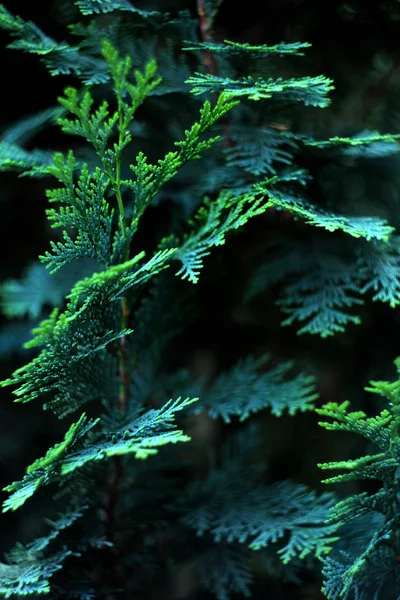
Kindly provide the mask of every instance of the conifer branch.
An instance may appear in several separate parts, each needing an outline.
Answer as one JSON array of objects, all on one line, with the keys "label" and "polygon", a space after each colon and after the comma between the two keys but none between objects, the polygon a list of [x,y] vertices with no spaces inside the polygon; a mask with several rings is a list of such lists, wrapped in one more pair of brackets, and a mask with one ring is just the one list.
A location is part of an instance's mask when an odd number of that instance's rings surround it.
[{"label": "conifer branch", "polygon": [[[52,74],[73,74],[88,85],[107,84],[106,100],[95,105],[103,90],[66,88],[58,121],[64,132],[80,137],[75,150],[65,154],[25,148],[23,140],[51,117],[47,112],[15,126],[0,142],[0,170],[15,170],[32,177],[55,176],[57,187],[48,191],[48,220],[63,233],[41,259],[48,269],[29,268],[21,280],[1,286],[0,295],[8,316],[29,316],[39,322],[25,348],[38,350],[37,355],[0,385],[16,385],[16,401],[27,402],[47,395],[45,406],[61,417],[80,414],[60,441],[29,466],[21,479],[4,488],[9,494],[2,511],[15,511],[45,486],[60,486],[56,499],[69,498],[71,506],[47,538],[40,538],[27,547],[17,546],[0,566],[0,596],[34,596],[47,593],[83,600],[161,597],[153,588],[156,577],[166,582],[180,555],[198,568],[200,577],[192,579],[221,600],[237,593],[251,595],[255,551],[270,575],[295,580],[306,558],[306,569],[323,560],[328,600],[377,597],[376,582],[400,596],[398,523],[400,490],[399,385],[370,384],[393,404],[373,420],[333,403],[318,410],[335,421],[323,427],[361,433],[378,447],[375,455],[322,465],[325,469],[344,468],[345,474],[327,481],[382,480],[382,489],[373,494],[357,494],[338,504],[333,494],[318,495],[303,485],[284,480],[267,485],[263,435],[255,436],[257,415],[266,409],[274,417],[311,410],[316,397],[313,379],[294,363],[263,355],[244,356],[224,373],[216,373],[213,383],[196,380],[186,371],[171,372],[167,354],[181,329],[183,304],[189,294],[196,304],[197,290],[181,293],[188,286],[169,277],[153,278],[170,265],[181,279],[196,284],[209,257],[250,220],[273,207],[293,217],[293,229],[307,224],[309,236],[295,245],[295,237],[278,230],[262,236],[266,259],[254,272],[246,300],[279,283],[280,306],[288,324],[301,325],[300,332],[331,335],[360,320],[353,312],[367,292],[394,307],[400,304],[400,242],[382,210],[365,214],[347,203],[338,205],[328,188],[326,201],[309,190],[308,161],[296,161],[305,145],[310,159],[314,153],[339,159],[338,169],[351,161],[390,156],[400,150],[399,136],[366,132],[354,137],[317,141],[275,122],[276,111],[295,105],[326,107],[333,82],[321,76],[288,78],[268,61],[302,54],[309,44],[297,43],[255,46],[242,42],[213,42],[214,19],[222,0],[197,0],[197,15],[187,12],[175,15],[138,9],[128,0],[74,0],[83,15],[108,15],[71,26],[80,44],[59,43],[0,6],[0,25],[16,39],[12,46],[39,55]],[[223,422],[228,444],[216,439],[211,464],[193,470],[192,453],[175,453],[172,444],[190,441],[174,421],[178,411],[185,418],[202,412]],[[360,518],[367,516],[366,538],[351,555],[336,535],[339,524],[353,533]],[[196,27],[199,41],[183,49],[196,52],[197,72],[175,52],[185,38],[192,39]],[[209,96],[192,127],[178,116],[181,99],[191,116],[202,94]],[[165,202],[175,213],[159,227],[154,210],[141,228],[144,212]],[[137,232],[155,252],[147,259],[141,250],[132,258]],[[130,162],[131,175],[123,180],[124,150],[135,136]],[[135,112],[146,97],[155,95],[153,106],[134,123]],[[82,410],[85,405],[105,407],[100,417],[89,419]],[[197,160],[220,139],[221,145],[208,155],[206,168]],[[158,90],[157,66],[151,58],[157,52],[164,81]],[[149,409],[150,400],[171,397],[160,409]],[[87,503],[87,518],[79,522],[76,506]],[[237,265],[241,273],[253,261],[246,247],[246,260]],[[232,119],[227,113],[244,99],[245,104]],[[322,240],[332,237],[332,246],[312,236],[316,226]],[[100,56],[97,50],[100,36],[106,38]],[[120,60],[112,39],[127,56]],[[148,60],[143,72],[130,68]],[[152,278],[151,292],[140,288]],[[191,345],[190,328],[183,338]],[[228,433],[231,421],[238,435]],[[55,310],[45,317],[46,304]],[[80,141],[91,145],[84,153]],[[172,597],[170,588],[160,595]]]}]

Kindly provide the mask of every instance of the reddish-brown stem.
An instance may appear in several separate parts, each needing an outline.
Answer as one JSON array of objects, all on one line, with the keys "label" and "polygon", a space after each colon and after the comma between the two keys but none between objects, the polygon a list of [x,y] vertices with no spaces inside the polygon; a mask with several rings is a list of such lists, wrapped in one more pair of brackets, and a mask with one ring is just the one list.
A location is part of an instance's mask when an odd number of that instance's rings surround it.
[{"label": "reddish-brown stem", "polygon": [[[127,349],[127,341],[125,336],[119,340],[119,357],[118,355],[120,384],[119,385],[119,407],[122,412],[126,412],[128,407],[128,397],[129,373],[129,359]],[[122,330],[127,328],[128,316],[129,313],[127,300],[125,298],[122,300],[121,328]]]},{"label": "reddish-brown stem", "polygon": [[[117,500],[118,488],[118,484],[123,474],[123,469],[120,457],[114,457],[113,464],[113,469],[107,483],[107,489],[105,505],[106,519],[106,537],[107,541],[113,542],[114,538],[115,524],[115,512]],[[126,412],[128,408],[129,363],[127,347],[127,341],[125,336],[119,339],[118,354],[119,384],[119,411]],[[121,316],[121,330],[126,329],[128,320],[128,306],[127,301],[124,297],[121,306],[122,311]]]},{"label": "reddish-brown stem", "polygon": [[[104,509],[105,510],[106,541],[115,544],[115,539],[116,519],[115,515],[118,499],[118,491],[119,483],[123,475],[123,468],[121,458],[117,456],[113,458],[111,466],[111,472],[107,482],[106,496]],[[119,411],[126,412],[128,408],[129,363],[129,358],[127,348],[127,341],[125,336],[119,339],[118,352],[119,390]],[[121,331],[127,328],[129,312],[127,300],[124,298],[121,304]],[[112,570],[114,582],[118,582],[119,578],[117,561],[118,551],[114,545],[111,549]],[[115,600],[115,596],[112,594],[107,597],[107,600]]]},{"label": "reddish-brown stem", "polygon": [[105,511],[106,539],[110,542],[114,542],[115,532],[115,512],[118,494],[118,484],[122,474],[122,464],[118,457],[116,457],[113,462],[113,468],[107,482],[107,494],[105,506]]},{"label": "reddish-brown stem", "polygon": [[[197,0],[197,11],[199,18],[199,25],[201,38],[203,42],[209,42],[213,40],[210,32],[211,28],[211,25],[207,16],[203,0]],[[204,57],[204,66],[207,72],[211,75],[217,75],[218,70],[214,55],[209,50],[205,50]],[[223,147],[228,147],[233,145],[232,141],[226,136],[222,142]],[[228,127],[225,119],[222,119],[222,123],[225,123],[224,130],[225,136],[228,132]]]},{"label": "reddish-brown stem", "polygon": [[[199,18],[200,35],[203,42],[207,42],[211,41],[210,28],[210,24],[206,12],[203,0],[197,0],[197,11]],[[217,67],[215,59],[213,55],[209,50],[205,50],[204,57],[204,65],[208,73],[212,75],[216,75],[217,71]]]}]

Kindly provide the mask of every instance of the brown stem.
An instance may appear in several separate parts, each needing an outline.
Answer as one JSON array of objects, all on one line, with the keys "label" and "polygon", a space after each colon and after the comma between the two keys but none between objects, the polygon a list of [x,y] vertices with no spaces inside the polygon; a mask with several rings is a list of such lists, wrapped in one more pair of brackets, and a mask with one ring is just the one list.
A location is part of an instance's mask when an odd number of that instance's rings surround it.
[{"label": "brown stem", "polygon": [[115,536],[115,511],[117,503],[118,493],[118,484],[122,474],[122,466],[119,457],[116,457],[113,462],[113,468],[107,482],[107,494],[105,507],[106,519],[106,539],[110,542],[114,542]]},{"label": "brown stem", "polygon": [[[119,340],[119,356],[118,360],[119,364],[119,375],[120,379],[119,390],[119,407],[121,412],[126,412],[128,407],[128,395],[129,373],[129,366],[128,364],[129,360],[127,349],[127,340],[125,336]],[[128,305],[126,298],[123,298],[122,302],[121,327],[122,331],[127,328],[128,316],[129,312]]]},{"label": "brown stem", "polygon": [[[205,8],[203,0],[197,0],[197,11],[199,18],[200,34],[203,42],[210,42],[212,39],[210,33],[211,25],[208,19]],[[204,66],[208,73],[212,75],[216,75],[217,71],[217,67],[215,59],[213,55],[209,50],[205,50],[204,59]]]},{"label": "brown stem", "polygon": [[[123,468],[121,458],[117,456],[112,459],[111,472],[107,484],[105,504],[106,541],[115,544],[115,539],[116,519],[115,515],[118,498],[118,491],[119,483],[123,475]],[[127,411],[128,407],[129,364],[129,359],[127,349],[127,341],[125,336],[119,339],[118,356],[118,365],[120,382],[119,385],[119,409],[122,413]],[[114,583],[121,586],[121,575],[118,568],[118,552],[114,544],[111,549],[111,557],[112,563],[111,567]],[[129,313],[127,301],[125,297],[122,301],[121,328],[123,331],[127,326]],[[116,600],[115,594],[109,594],[106,600]]]},{"label": "brown stem", "polygon": [[[204,5],[204,0],[197,0],[197,11],[199,18],[199,25],[201,38],[203,42],[212,42],[211,27]],[[218,71],[214,55],[209,50],[205,50],[204,57],[204,66],[207,72],[211,75],[217,75]],[[222,142],[223,147],[228,147],[233,146],[233,141],[226,137]],[[221,121],[224,125],[224,134],[228,134],[229,128],[225,117]]]},{"label": "brown stem", "polygon": [[[120,457],[114,457],[113,462],[113,471],[107,483],[107,491],[105,505],[107,529],[106,539],[112,543],[114,539],[115,523],[115,510],[117,502],[118,489],[118,485],[123,473],[123,469]],[[119,410],[123,413],[127,411],[128,407],[129,364],[129,359],[127,349],[127,341],[125,336],[119,339],[118,356],[118,365],[120,381],[119,386]],[[128,318],[128,304],[125,297],[122,301],[121,330],[126,329]]]}]

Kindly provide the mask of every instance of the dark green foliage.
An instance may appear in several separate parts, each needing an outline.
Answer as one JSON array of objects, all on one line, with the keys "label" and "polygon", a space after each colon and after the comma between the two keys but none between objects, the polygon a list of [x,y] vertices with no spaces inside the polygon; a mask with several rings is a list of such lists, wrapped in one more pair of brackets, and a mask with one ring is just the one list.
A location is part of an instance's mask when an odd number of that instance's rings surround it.
[{"label": "dark green foliage", "polygon": [[251,415],[267,407],[270,409],[271,413],[278,417],[287,411],[292,415],[310,410],[318,396],[315,392],[314,377],[301,374],[294,378],[290,376],[290,372],[293,368],[293,363],[280,363],[277,367],[265,368],[270,356],[262,356],[258,358],[249,357],[241,361],[229,371],[221,374],[204,394],[200,406],[207,409],[210,416],[215,419],[221,418],[228,423],[236,416],[241,421],[248,419]]},{"label": "dark green foliage", "polygon": [[[47,521],[52,529],[51,533],[45,537],[39,538],[26,546],[19,544],[6,556],[7,564],[1,562],[0,569],[1,586],[0,592],[4,597],[25,596],[48,594],[50,590],[49,580],[54,573],[60,569],[69,556],[80,557],[81,553],[78,548],[71,550],[66,547],[56,552],[52,547],[62,532],[69,529],[74,523],[83,517],[86,507],[82,507],[82,509],[63,514],[57,522]],[[104,541],[98,540],[99,547]]]},{"label": "dark green foliage", "polygon": [[202,585],[205,589],[211,591],[218,600],[228,600],[227,589],[234,593],[239,593],[246,598],[251,597],[251,584],[252,582],[251,571],[246,563],[246,557],[241,549],[234,549],[231,544],[227,545],[220,544],[201,555],[198,562],[198,569]]},{"label": "dark green foliage", "polygon": [[[54,238],[20,277],[7,278],[0,287],[3,314],[12,320],[0,337],[0,353],[11,337],[25,341],[25,363],[1,384],[12,387],[17,402],[35,402],[68,421],[63,434],[7,486],[2,512],[19,510],[33,495],[60,513],[48,536],[14,548],[0,568],[0,595],[7,597],[49,595],[53,598],[173,598],[181,567],[191,569],[191,588],[179,597],[200,598],[203,590],[220,600],[252,595],[259,580],[301,583],[303,576],[324,577],[323,590],[329,600],[389,598],[390,589],[400,593],[396,562],[398,555],[398,384],[371,384],[392,404],[374,419],[361,412],[347,413],[347,404],[331,403],[316,411],[334,420],[323,427],[359,433],[380,450],[375,454],[323,464],[322,468],[345,468],[346,473],[327,482],[373,479],[383,483],[376,493],[354,493],[339,502],[332,493],[319,493],[302,482],[303,472],[290,479],[268,464],[271,443],[263,422],[302,419],[318,399],[316,371],[305,359],[288,359],[261,344],[239,345],[213,365],[208,376],[196,371],[191,351],[196,322],[205,312],[217,336],[224,337],[218,295],[236,296],[242,309],[276,291],[283,324],[325,338],[361,322],[358,310],[372,297],[394,308],[400,303],[398,222],[395,211],[373,199],[367,207],[336,191],[355,164],[396,157],[400,149],[399,134],[379,134],[375,128],[319,139],[306,127],[296,126],[296,114],[307,115],[330,106],[333,81],[328,76],[297,74],[284,61],[300,62],[311,46],[305,42],[258,44],[212,38],[222,4],[219,0],[197,1],[197,14],[172,8],[167,13],[125,0],[78,0],[70,3],[80,21],[70,24],[66,42],[56,42],[35,25],[0,6],[0,26],[15,38],[9,47],[38,55],[51,75],[70,76],[58,103],[6,128],[0,140],[0,169],[46,180],[47,220]],[[57,123],[63,134],[55,152],[35,147],[35,136]],[[286,451],[301,453],[294,438],[284,440]],[[209,431],[203,438],[195,431],[204,421]],[[247,253],[246,232],[254,233],[253,245]],[[204,295],[212,289],[212,302],[204,307]],[[28,327],[33,328],[33,338],[26,341]]]},{"label": "dark green foliage", "polygon": [[[258,550],[283,538],[289,532],[289,541],[277,551],[285,565],[296,557],[304,558],[311,553],[318,558],[329,552],[332,543],[339,538],[332,536],[338,527],[334,525],[328,528],[325,523],[330,508],[334,501],[333,495],[325,495],[317,499],[315,494],[300,486],[296,486],[287,482],[280,482],[265,489],[251,489],[246,481],[232,487],[232,482],[224,482],[225,473],[212,473],[208,481],[202,484],[204,496],[201,508],[191,513],[187,519],[188,524],[195,529],[198,535],[209,532],[217,543],[222,541],[246,543],[251,550]],[[249,502],[252,508],[250,513],[248,509]],[[224,464],[224,472],[229,472]]]},{"label": "dark green foliage", "polygon": [[0,289],[3,313],[9,318],[27,316],[36,321],[46,306],[60,307],[63,303],[65,297],[79,278],[83,276],[92,274],[97,264],[90,261],[72,263],[63,270],[62,277],[51,275],[44,265],[38,262],[31,264],[25,271],[19,280],[11,279],[3,283]]},{"label": "dark green foliage", "polygon": [[[400,552],[398,523],[399,513],[399,478],[398,469],[400,448],[398,435],[400,420],[399,408],[400,396],[400,380],[393,382],[372,382],[367,391],[383,396],[388,402],[388,407],[375,417],[367,417],[363,411],[348,412],[348,401],[342,404],[330,403],[315,411],[319,414],[334,420],[330,422],[323,422],[319,424],[329,430],[354,432],[365,437],[377,451],[356,459],[326,463],[319,465],[322,469],[345,469],[345,473],[325,480],[325,483],[336,483],[360,479],[365,480],[371,479],[379,481],[381,486],[374,494],[364,492],[350,496],[340,502],[333,508],[331,521],[344,524],[354,521],[367,514],[370,525],[367,536],[352,554],[342,551],[337,558],[330,557],[325,560],[324,574],[326,580],[324,586],[327,597],[333,599],[356,597],[361,598],[380,597],[384,590],[390,590],[396,598],[400,593],[400,579],[397,560]],[[396,366],[400,375],[400,359],[396,359]]]},{"label": "dark green foliage", "polygon": [[209,75],[198,74],[188,79],[188,83],[193,86],[193,93],[196,95],[201,95],[205,93],[226,91],[233,97],[246,97],[251,100],[272,99],[278,99],[288,102],[302,102],[306,105],[325,107],[329,102],[327,98],[327,93],[331,90],[330,81],[323,76],[316,78],[305,78],[298,80],[255,80],[250,76],[237,80]]}]

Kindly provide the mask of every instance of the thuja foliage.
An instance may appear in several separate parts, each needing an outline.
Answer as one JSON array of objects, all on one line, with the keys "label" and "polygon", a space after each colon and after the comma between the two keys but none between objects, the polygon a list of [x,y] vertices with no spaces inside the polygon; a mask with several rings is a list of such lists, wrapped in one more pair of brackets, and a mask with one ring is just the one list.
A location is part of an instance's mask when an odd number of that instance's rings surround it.
[{"label": "thuja foliage", "polygon": [[[54,105],[6,130],[0,144],[0,169],[49,181],[47,220],[60,234],[18,280],[7,280],[1,287],[3,310],[10,318],[26,316],[35,321],[32,338],[24,346],[31,350],[30,360],[5,381],[20,402],[41,401],[44,408],[67,420],[64,437],[26,468],[25,474],[5,488],[4,512],[20,509],[32,496],[54,492],[44,536],[24,545],[17,543],[0,566],[0,592],[4,597],[49,595],[54,598],[133,598],[174,597],[174,582],[182,565],[190,565],[191,585],[185,597],[199,597],[201,588],[224,600],[238,593],[251,597],[256,574],[298,583],[303,572],[323,573],[326,598],[388,598],[398,584],[397,463],[397,384],[372,384],[392,404],[375,419],[347,411],[347,405],[330,404],[317,411],[335,421],[326,428],[356,431],[378,446],[379,454],[322,466],[347,468],[350,479],[370,477],[384,482],[377,494],[352,496],[339,503],[332,492],[321,493],[288,479],[271,481],[262,454],[265,442],[257,416],[266,413],[279,417],[313,410],[317,396],[314,377],[294,362],[258,352],[243,357],[209,381],[198,378],[184,365],[170,365],[175,343],[196,317],[196,291],[207,271],[225,268],[236,274],[230,261],[221,268],[221,248],[227,240],[233,248],[253,220],[271,219],[277,227],[262,245],[263,257],[250,268],[241,296],[245,304],[279,284],[283,324],[297,326],[298,332],[330,336],[361,320],[355,309],[372,289],[374,299],[399,305],[399,241],[388,213],[374,205],[368,215],[328,192],[316,198],[311,173],[300,159],[310,154],[346,168],[346,161],[397,154],[400,136],[367,131],[355,136],[320,140],[278,122],[282,110],[327,108],[334,82],[324,76],[279,76],[284,59],[303,56],[309,43],[265,45],[212,40],[211,28],[221,2],[199,2],[196,17],[188,11],[174,14],[139,8],[127,0],[78,0],[73,3],[80,20],[69,27],[68,41],[59,42],[0,5],[0,26],[14,37],[10,47],[38,55],[51,74],[76,78]],[[66,152],[27,148],[26,140],[33,132],[56,122],[65,135]],[[211,448],[190,442],[189,425],[204,416],[226,426],[223,438]],[[284,229],[282,215],[291,216],[295,228],[318,230],[312,246]],[[172,208],[165,220],[149,225],[158,207]]]},{"label": "thuja foliage", "polygon": [[[321,469],[340,469],[346,473],[326,479],[324,483],[336,483],[358,480],[376,480],[381,484],[375,493],[363,492],[349,496],[335,505],[330,518],[334,522],[353,525],[343,535],[343,541],[336,546],[334,554],[324,558],[324,591],[328,598],[398,598],[400,593],[399,555],[399,471],[400,379],[392,383],[384,381],[374,382],[366,390],[385,398],[388,408],[383,409],[378,416],[369,417],[362,411],[349,412],[349,401],[341,404],[331,402],[316,410],[318,414],[333,420],[320,422],[321,426],[329,430],[350,432],[363,436],[371,446],[371,453],[355,459],[320,464]],[[400,359],[396,359],[396,367],[400,376]],[[345,544],[346,537],[350,539],[350,543]]]}]

